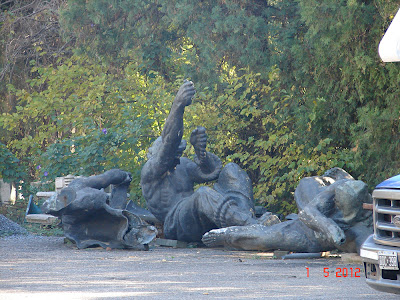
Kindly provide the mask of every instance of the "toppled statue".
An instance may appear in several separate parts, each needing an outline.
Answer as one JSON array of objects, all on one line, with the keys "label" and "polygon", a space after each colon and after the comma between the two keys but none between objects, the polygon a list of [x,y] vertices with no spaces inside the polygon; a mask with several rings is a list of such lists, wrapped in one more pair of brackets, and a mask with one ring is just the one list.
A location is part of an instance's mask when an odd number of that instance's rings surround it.
[{"label": "toppled statue", "polygon": [[298,252],[319,252],[337,249],[346,252],[358,252],[362,243],[372,232],[372,212],[363,209],[363,203],[372,203],[372,198],[368,192],[367,185],[361,181],[355,180],[350,174],[339,168],[334,168],[329,170],[322,176],[302,178],[295,192],[295,200],[299,211],[298,218],[269,226],[258,225],[244,226],[237,226],[221,229],[212,230],[204,235],[202,241],[209,247],[224,246],[236,249],[249,250],[279,250]]},{"label": "toppled statue", "polygon": [[[248,176],[238,165],[231,163],[222,168],[222,163],[216,155],[206,151],[207,137],[205,127],[198,127],[191,133],[190,142],[193,146],[195,151],[194,161],[182,156],[187,144],[182,138],[183,134],[183,118],[185,107],[191,104],[195,91],[193,83],[189,81],[185,81],[178,91],[161,135],[148,150],[148,160],[141,171],[141,181],[142,191],[148,207],[152,214],[164,224],[164,236],[169,239],[173,239],[188,242],[200,242],[203,234],[212,229],[230,226],[237,226],[256,224],[257,222],[254,216],[254,202],[251,182]],[[194,191],[194,184],[208,182],[217,180],[213,188],[203,186]]]},{"label": "toppled statue", "polygon": [[[130,173],[117,169],[112,169],[100,175],[78,178],[72,181],[69,186],[62,189],[56,200],[55,205],[48,213],[60,217],[64,232],[66,237],[75,242],[79,249],[98,245],[104,248],[139,248],[148,249],[148,244],[156,237],[157,231],[154,227],[146,223],[135,214],[125,209],[127,205],[127,193],[129,185],[132,179]],[[110,185],[113,185],[111,196],[102,190]]]}]

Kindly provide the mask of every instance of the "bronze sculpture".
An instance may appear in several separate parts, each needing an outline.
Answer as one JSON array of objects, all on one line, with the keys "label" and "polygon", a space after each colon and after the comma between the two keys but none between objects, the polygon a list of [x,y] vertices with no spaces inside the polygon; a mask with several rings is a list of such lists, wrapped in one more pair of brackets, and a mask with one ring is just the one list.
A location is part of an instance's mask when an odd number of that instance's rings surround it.
[{"label": "bronze sculpture", "polygon": [[284,250],[298,252],[318,252],[338,249],[347,252],[358,252],[362,243],[372,232],[372,218],[371,211],[363,210],[363,203],[371,203],[372,199],[368,192],[367,185],[361,181],[355,180],[350,174],[339,168],[334,168],[329,170],[322,176],[306,177],[301,180],[295,192],[295,198],[299,211],[298,218],[270,226],[257,225],[245,226],[237,226],[213,230],[205,234],[202,240],[205,244],[211,247],[222,246],[245,250]]},{"label": "bronze sculpture", "polygon": [[[75,243],[79,249],[94,246],[101,246],[104,248],[141,248],[148,249],[148,245],[155,237],[157,233],[156,228],[144,222],[135,214],[125,209],[127,205],[127,191],[132,178],[130,173],[117,169],[112,169],[102,174],[88,177],[83,177],[73,180],[68,187],[63,188],[57,197],[55,205],[48,213],[59,217],[64,230],[65,236]],[[103,189],[110,185],[114,185],[110,196]]]},{"label": "bronze sculpture", "polygon": [[[185,81],[178,91],[162,132],[161,137],[157,138],[148,151],[148,160],[141,171],[141,183],[143,195],[146,200],[148,208],[164,225],[164,234],[166,238],[190,242],[200,242],[202,235],[212,229],[237,225],[248,225],[257,223],[254,214],[254,202],[251,182],[248,176],[238,165],[231,163],[222,168],[222,163],[216,155],[206,151],[207,135],[204,127],[198,127],[191,133],[190,142],[193,146],[196,154],[193,161],[186,157],[181,156],[186,147],[186,141],[182,140],[183,132],[183,118],[185,107],[191,104],[195,91],[193,83],[189,81]],[[214,188],[202,187],[194,191],[194,184],[208,182],[217,180]]]}]

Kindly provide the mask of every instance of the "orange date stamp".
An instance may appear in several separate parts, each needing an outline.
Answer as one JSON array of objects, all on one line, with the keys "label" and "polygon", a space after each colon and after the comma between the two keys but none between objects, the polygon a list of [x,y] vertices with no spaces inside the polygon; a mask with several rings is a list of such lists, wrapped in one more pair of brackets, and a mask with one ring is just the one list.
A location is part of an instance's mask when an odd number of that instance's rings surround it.
[{"label": "orange date stamp", "polygon": [[[329,267],[325,267],[324,269],[323,267],[323,276],[326,278],[332,276],[339,278],[358,277],[360,277],[361,269],[358,267],[355,268],[351,267],[338,267],[330,269]],[[308,267],[305,267],[307,272],[307,277],[311,276],[310,275],[310,271]]]}]

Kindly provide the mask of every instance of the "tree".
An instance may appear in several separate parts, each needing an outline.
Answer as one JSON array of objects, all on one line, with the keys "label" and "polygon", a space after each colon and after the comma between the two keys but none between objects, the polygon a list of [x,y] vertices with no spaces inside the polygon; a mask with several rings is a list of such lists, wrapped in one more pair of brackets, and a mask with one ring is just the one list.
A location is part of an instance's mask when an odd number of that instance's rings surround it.
[{"label": "tree", "polygon": [[354,175],[373,186],[385,178],[398,172],[398,159],[394,156],[398,149],[397,131],[392,128],[397,128],[399,91],[397,83],[396,66],[382,64],[377,54],[378,44],[397,8],[397,4],[383,1],[322,1],[298,0],[300,14],[306,28],[303,40],[296,46],[291,49],[296,58],[297,65],[294,71],[295,76],[301,80],[299,84],[303,104],[299,110],[298,128],[305,133],[303,141],[312,145],[323,138],[330,138],[335,146],[344,149],[352,149],[356,157]]},{"label": "tree", "polygon": [[[7,87],[7,101],[11,99],[7,114],[0,116],[1,140],[22,162],[29,164],[32,178],[38,177],[37,164],[45,166],[58,173],[72,172],[82,165],[81,173],[92,174],[114,166],[129,168],[138,174],[147,147],[160,132],[169,103],[183,78],[192,78],[198,90],[197,104],[190,107],[186,116],[186,127],[194,128],[195,124],[204,123],[210,134],[210,148],[225,160],[238,162],[250,175],[255,185],[255,193],[259,201],[281,212],[289,212],[294,208],[292,194],[300,177],[322,174],[328,167],[339,166],[373,186],[383,179],[398,172],[399,108],[398,65],[380,63],[376,46],[397,9],[397,4],[389,1],[335,1],[288,0],[268,1],[251,0],[229,1],[100,0],[96,1],[72,0],[43,2],[19,0],[2,7],[3,37],[6,46],[17,36],[22,42],[27,26],[16,26],[18,18],[24,20],[33,12],[26,8],[24,19],[17,13],[24,3],[40,6],[58,2],[60,8],[60,26],[53,28],[66,39],[57,41],[54,49],[65,49],[62,45],[76,45],[62,55],[49,55],[51,44],[45,34],[42,39],[49,49],[27,47],[26,57],[16,61],[13,74],[22,74],[36,50],[32,73]],[[33,14],[46,24],[52,24],[52,12],[44,10]],[[44,34],[49,26],[41,27],[28,17],[30,24]],[[2,57],[11,57],[18,48],[6,55],[3,48]]]},{"label": "tree", "polygon": [[[97,64],[84,55],[74,55],[70,58],[59,60],[57,65],[51,65],[47,67],[33,67],[32,71],[39,75],[30,81],[30,90],[18,90],[10,86],[17,99],[16,112],[0,115],[0,126],[15,138],[9,140],[7,145],[28,168],[31,179],[39,177],[48,180],[63,175],[72,174],[89,176],[116,167],[131,171],[138,182],[140,174],[140,167],[150,142],[161,133],[162,124],[167,112],[167,107],[173,97],[173,92],[176,88],[176,84],[167,84],[163,77],[154,72],[147,76],[141,74],[140,69],[135,62],[127,64],[119,74],[109,72],[112,67]],[[139,186],[135,185],[135,195],[140,195]]]},{"label": "tree", "polygon": [[163,1],[138,1],[124,0],[120,1],[114,0],[110,1],[104,0],[95,1],[75,0],[70,0],[61,12],[61,19],[64,30],[70,35],[75,37],[80,49],[93,57],[101,57],[110,63],[116,65],[132,58],[143,63],[147,70],[152,70],[162,73],[167,79],[174,71],[174,61],[170,59],[171,49],[181,37],[177,29],[165,15],[161,8]]},{"label": "tree", "polygon": [[[276,69],[269,73],[269,81],[266,85],[260,74],[256,74],[246,71],[244,75],[239,75],[233,70],[228,69],[214,90],[206,90],[198,95],[188,112],[187,123],[193,128],[198,125],[206,126],[210,144],[210,150],[223,158],[225,162],[234,161],[245,169],[253,182],[255,199],[260,204],[265,205],[274,212],[281,213],[295,212],[296,207],[293,197],[293,192],[301,178],[324,173],[327,169],[337,166],[352,170],[353,166],[351,152],[335,148],[332,144],[332,140],[327,138],[319,141],[315,147],[309,148],[298,142],[301,138],[296,130],[295,116],[288,108],[293,100],[293,94],[282,89],[280,85],[280,71]],[[218,89],[223,86],[223,93]]]},{"label": "tree", "polygon": [[[3,112],[15,112],[16,100],[12,93],[8,91],[7,84],[12,84],[17,88],[27,88],[27,81],[36,75],[30,71],[33,60],[37,66],[45,66],[55,62],[61,56],[67,54],[67,47],[73,45],[73,39],[66,43],[61,39],[60,32],[60,27],[58,21],[58,9],[66,1],[62,0],[39,1],[37,0],[12,0],[8,1],[3,1],[0,5],[0,76],[0,110]],[[10,137],[7,132],[3,130],[0,135],[0,140],[5,144]]]}]

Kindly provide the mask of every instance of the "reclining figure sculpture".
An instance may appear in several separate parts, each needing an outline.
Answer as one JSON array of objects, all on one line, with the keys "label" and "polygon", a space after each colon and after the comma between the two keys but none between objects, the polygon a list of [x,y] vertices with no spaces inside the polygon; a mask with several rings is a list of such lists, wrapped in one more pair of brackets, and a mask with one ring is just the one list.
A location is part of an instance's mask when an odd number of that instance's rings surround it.
[{"label": "reclining figure sculpture", "polygon": [[[169,239],[173,239],[188,242],[200,242],[203,234],[215,228],[256,224],[257,221],[254,216],[254,202],[251,181],[245,172],[237,165],[233,163],[227,164],[223,169],[220,159],[215,155],[206,151],[207,136],[204,127],[198,127],[191,133],[190,142],[193,146],[196,154],[193,161],[185,157],[181,157],[186,147],[186,141],[182,140],[183,132],[183,118],[185,107],[191,104],[195,91],[193,83],[189,81],[185,81],[178,91],[161,135],[148,150],[148,160],[142,169],[141,176],[142,193],[152,214],[164,224],[164,236]],[[207,187],[201,187],[194,192],[194,184],[208,182],[217,180],[213,188]]]},{"label": "reclining figure sculpture", "polygon": [[372,199],[368,192],[367,185],[361,181],[355,180],[350,174],[339,168],[329,169],[323,176],[308,177],[301,179],[295,193],[295,200],[299,211],[298,218],[269,226],[257,225],[245,226],[236,226],[227,228],[212,230],[204,235],[202,241],[209,247],[224,246],[236,249],[249,250],[283,250],[297,252],[319,252],[337,249],[346,252],[358,252],[362,243],[372,232],[372,212],[363,209],[363,203],[371,203]]}]

